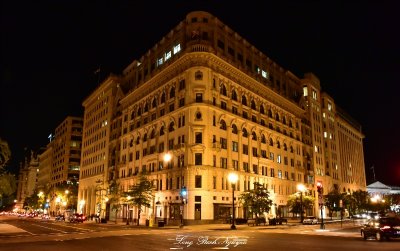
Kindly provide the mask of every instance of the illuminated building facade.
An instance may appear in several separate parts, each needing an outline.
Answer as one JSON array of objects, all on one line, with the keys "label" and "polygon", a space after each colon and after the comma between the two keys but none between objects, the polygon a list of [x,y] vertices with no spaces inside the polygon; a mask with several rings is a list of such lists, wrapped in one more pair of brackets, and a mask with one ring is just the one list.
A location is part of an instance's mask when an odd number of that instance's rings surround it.
[{"label": "illuminated building facade", "polygon": [[[121,191],[126,191],[137,182],[139,176],[143,173],[153,182],[155,188],[153,204],[142,212],[141,225],[146,219],[157,220],[163,219],[169,224],[178,224],[182,211],[185,224],[194,224],[214,222],[225,222],[232,212],[232,187],[228,180],[229,173],[236,172],[239,177],[236,187],[235,202],[242,192],[253,188],[254,182],[259,182],[269,191],[274,204],[269,212],[270,216],[289,216],[289,210],[286,205],[288,196],[297,192],[297,184],[302,183],[311,195],[315,196],[317,180],[323,183],[326,193],[331,189],[365,189],[365,177],[363,169],[362,136],[361,131],[356,135],[361,147],[354,172],[358,185],[354,186],[352,182],[344,181],[348,173],[342,172],[341,147],[338,126],[342,125],[350,130],[354,130],[352,124],[342,122],[334,108],[334,100],[322,92],[318,78],[310,73],[301,78],[282,68],[211,14],[204,12],[192,12],[141,58],[132,62],[113,83],[121,83],[129,90],[118,103],[120,107],[115,103],[121,98],[110,91],[106,96],[114,99],[114,112],[108,111],[107,116],[102,118],[93,112],[103,88],[112,84],[109,78],[85,100],[84,150],[82,156],[81,181],[85,184],[80,190],[81,198],[86,198],[84,194],[95,194],[96,180],[100,179],[106,182],[117,181]],[[92,157],[87,151],[92,148],[87,142],[90,133],[98,135],[102,130],[106,130],[104,153],[98,162],[86,162]],[[124,204],[115,211],[114,220],[123,220],[136,214],[138,208],[129,208]],[[235,203],[235,211],[238,218],[252,217],[240,203]],[[187,204],[182,206],[180,192],[182,185],[187,188]],[[106,117],[114,125],[99,126]],[[165,153],[172,153],[173,157],[169,162],[164,161]],[[89,174],[82,174],[101,163],[101,167]],[[307,213],[318,215],[318,204]],[[331,124],[325,117],[332,116]],[[333,138],[324,138],[331,133]],[[104,208],[111,208],[108,202]]]}]

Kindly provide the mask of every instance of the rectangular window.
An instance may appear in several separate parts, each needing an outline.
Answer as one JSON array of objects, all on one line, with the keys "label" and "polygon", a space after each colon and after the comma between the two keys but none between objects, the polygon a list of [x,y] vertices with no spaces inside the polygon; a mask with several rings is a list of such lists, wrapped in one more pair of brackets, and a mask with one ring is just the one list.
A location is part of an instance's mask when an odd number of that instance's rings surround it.
[{"label": "rectangular window", "polygon": [[227,169],[227,158],[225,158],[221,157],[221,168]]},{"label": "rectangular window", "polygon": [[213,155],[213,167],[216,167],[216,155]]},{"label": "rectangular window", "polygon": [[244,145],[243,143],[243,154],[248,155],[248,145]]},{"label": "rectangular window", "polygon": [[277,163],[281,163],[281,155],[277,155]]},{"label": "rectangular window", "polygon": [[258,174],[258,165],[254,165],[253,163],[253,173]]},{"label": "rectangular window", "polygon": [[166,52],[164,58],[165,56],[165,61],[166,61],[171,58],[172,54],[171,51],[167,51],[169,52]]},{"label": "rectangular window", "polygon": [[237,163],[240,163],[236,160],[232,160],[232,165],[234,169],[235,170],[239,170],[239,164]]},{"label": "rectangular window", "polygon": [[282,179],[282,171],[280,170],[278,170],[278,178]]},{"label": "rectangular window", "polygon": [[261,154],[262,158],[267,158],[267,151],[265,150],[261,150]]},{"label": "rectangular window", "polygon": [[198,144],[202,144],[202,133],[200,132],[196,132],[195,135],[195,143]]},{"label": "rectangular window", "polygon": [[223,50],[224,50],[224,43],[220,40],[217,41],[217,46]]},{"label": "rectangular window", "polygon": [[213,189],[216,189],[217,183],[216,185],[217,181],[217,177],[215,176],[213,176]]},{"label": "rectangular window", "polygon": [[173,103],[169,105],[169,112],[175,111],[174,110],[174,104]]},{"label": "rectangular window", "polygon": [[254,157],[258,157],[258,155],[257,148],[255,147],[252,148],[252,153]]},{"label": "rectangular window", "polygon": [[227,109],[227,105],[226,102],[222,101],[221,102],[221,109],[227,110],[225,109]]},{"label": "rectangular window", "polygon": [[305,97],[308,96],[308,91],[307,86],[304,86],[303,89],[303,94]]},{"label": "rectangular window", "polygon": [[185,99],[183,98],[182,97],[179,101],[179,107],[183,107],[185,104]]},{"label": "rectangular window", "polygon": [[221,137],[220,139],[221,149],[227,149],[227,139]]},{"label": "rectangular window", "polygon": [[195,165],[202,165],[202,153],[195,153]]},{"label": "rectangular window", "polygon": [[245,172],[249,172],[249,164],[247,162],[243,162],[243,169]]},{"label": "rectangular window", "polygon": [[274,153],[272,152],[270,152],[270,160],[272,160],[273,162],[274,158]]},{"label": "rectangular window", "polygon": [[203,94],[201,93],[196,93],[196,102],[199,103],[203,102]]},{"label": "rectangular window", "polygon": [[234,152],[238,152],[238,142],[232,141],[232,151]]},{"label": "rectangular window", "polygon": [[196,175],[195,178],[195,188],[202,188],[202,176],[200,175]]},{"label": "rectangular window", "polygon": [[274,168],[270,168],[270,175],[271,177],[275,177]]},{"label": "rectangular window", "polygon": [[232,109],[232,113],[238,115],[238,108],[233,106]]},{"label": "rectangular window", "polygon": [[176,54],[179,52],[180,52],[181,48],[180,44],[178,44],[174,46],[173,49],[173,53]]}]

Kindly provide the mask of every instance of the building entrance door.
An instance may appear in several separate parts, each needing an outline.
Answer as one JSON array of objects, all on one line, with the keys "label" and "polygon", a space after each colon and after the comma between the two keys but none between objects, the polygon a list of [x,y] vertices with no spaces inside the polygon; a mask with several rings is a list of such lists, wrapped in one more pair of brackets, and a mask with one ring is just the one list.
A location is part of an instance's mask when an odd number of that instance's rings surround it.
[{"label": "building entrance door", "polygon": [[201,204],[195,204],[195,220],[201,220]]}]

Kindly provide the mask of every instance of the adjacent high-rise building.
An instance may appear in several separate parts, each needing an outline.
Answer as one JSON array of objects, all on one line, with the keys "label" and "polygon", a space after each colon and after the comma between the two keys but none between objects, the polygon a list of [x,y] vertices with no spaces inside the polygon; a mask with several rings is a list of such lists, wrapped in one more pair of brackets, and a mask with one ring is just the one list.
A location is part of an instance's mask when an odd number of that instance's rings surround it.
[{"label": "adjacent high-rise building", "polygon": [[[308,194],[316,197],[316,183],[322,183],[325,193],[336,189],[341,192],[365,189],[365,179],[362,142],[363,135],[359,126],[337,109],[333,98],[322,91],[319,79],[313,73],[306,73],[302,79],[280,66],[211,14],[199,11],[192,12],[144,55],[127,66],[119,77],[113,76],[106,79],[83,103],[85,109],[79,197],[82,211],[87,214],[98,213],[103,217],[115,220],[131,219],[136,217],[138,209],[127,204],[126,200],[109,201],[111,184],[116,184],[120,192],[129,190],[131,186],[137,183],[141,174],[146,175],[155,187],[154,198],[149,208],[143,209],[141,220],[163,220],[170,224],[180,224],[182,217],[185,224],[191,224],[226,221],[232,213],[232,199],[235,205],[235,215],[240,218],[247,218],[251,216],[238,200],[241,193],[253,188],[255,182],[262,184],[270,193],[273,205],[269,213],[273,215],[289,216],[289,209],[287,205],[288,196],[298,192],[297,185],[303,184]],[[232,198],[232,187],[228,179],[229,173],[236,173],[239,178],[235,187],[235,198]],[[317,199],[315,205],[306,213],[316,215],[320,212]],[[182,204],[181,188],[186,187],[187,201]],[[173,154],[170,161],[163,157],[168,153]]]}]

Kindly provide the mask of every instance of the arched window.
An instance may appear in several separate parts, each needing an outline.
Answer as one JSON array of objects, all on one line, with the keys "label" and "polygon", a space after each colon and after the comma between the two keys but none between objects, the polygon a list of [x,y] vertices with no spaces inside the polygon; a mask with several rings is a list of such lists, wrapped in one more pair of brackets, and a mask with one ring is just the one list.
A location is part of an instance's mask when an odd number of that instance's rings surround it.
[{"label": "arched window", "polygon": [[157,100],[155,97],[152,102],[152,108],[156,108],[157,104]]},{"label": "arched window", "polygon": [[220,94],[224,96],[227,96],[227,90],[224,84],[221,84],[220,90]]},{"label": "arched window", "polygon": [[281,142],[277,141],[277,148],[281,149],[280,148],[280,143]]},{"label": "arched window", "polygon": [[290,146],[290,152],[293,153],[294,151],[293,146]]},{"label": "arched window", "polygon": [[174,122],[171,122],[169,125],[168,131],[170,132],[174,131]]},{"label": "arched window", "polygon": [[144,134],[143,138],[143,142],[146,142],[147,140],[147,134],[148,133]]},{"label": "arched window", "polygon": [[138,136],[136,140],[136,144],[139,144],[140,142],[140,137]]},{"label": "arched window", "polygon": [[243,95],[242,98],[242,104],[247,106],[247,99],[245,95]]},{"label": "arched window", "polygon": [[160,102],[161,104],[165,103],[166,99],[166,96],[164,92],[163,92],[161,96],[161,101]]},{"label": "arched window", "polygon": [[262,134],[261,137],[261,143],[266,143],[266,139],[265,135]]},{"label": "arched window", "polygon": [[232,100],[237,101],[237,94],[235,90],[234,91],[233,89],[232,94],[231,96]]},{"label": "arched window", "polygon": [[160,136],[164,135],[164,126],[161,126],[160,131]]},{"label": "arched window", "polygon": [[245,127],[244,129],[243,127],[242,132],[242,136],[247,138],[248,137],[248,133]]},{"label": "arched window", "polygon": [[283,148],[286,152],[287,150],[287,146],[285,142],[283,145]]},{"label": "arched window", "polygon": [[236,125],[234,123],[232,126],[232,133],[234,134],[238,134],[238,130]]},{"label": "arched window", "polygon": [[251,103],[251,109],[256,110],[256,105],[254,100],[252,100]]},{"label": "arched window", "polygon": [[293,120],[289,119],[289,127],[292,128],[293,126],[292,121]]},{"label": "arched window", "polygon": [[252,140],[257,140],[257,136],[255,132],[253,130],[252,135]]},{"label": "arched window", "polygon": [[175,96],[175,87],[171,87],[170,91],[169,98],[174,98]]},{"label": "arched window", "polygon": [[260,105],[260,112],[261,114],[265,114],[264,106],[262,105]]},{"label": "arched window", "polygon": [[131,115],[131,119],[134,119],[136,115],[136,112],[134,111],[132,111]]},{"label": "arched window", "polygon": [[149,106],[147,102],[146,101],[144,108],[144,112],[148,112],[149,108]]},{"label": "arched window", "polygon": [[268,115],[271,119],[272,117],[272,110],[270,108],[268,111]]},{"label": "arched window", "polygon": [[276,121],[280,121],[280,118],[278,113],[276,113],[275,116]]},{"label": "arched window", "polygon": [[150,139],[154,139],[155,137],[155,130],[152,130],[151,134],[150,135]]},{"label": "arched window", "polygon": [[139,107],[137,112],[138,116],[141,116],[142,112],[142,111],[141,107]]},{"label": "arched window", "polygon": [[274,144],[273,140],[274,139],[270,138],[269,143],[270,146],[273,146]]},{"label": "arched window", "polygon": [[226,122],[223,120],[221,120],[220,125],[220,129],[225,130],[227,129]]}]

